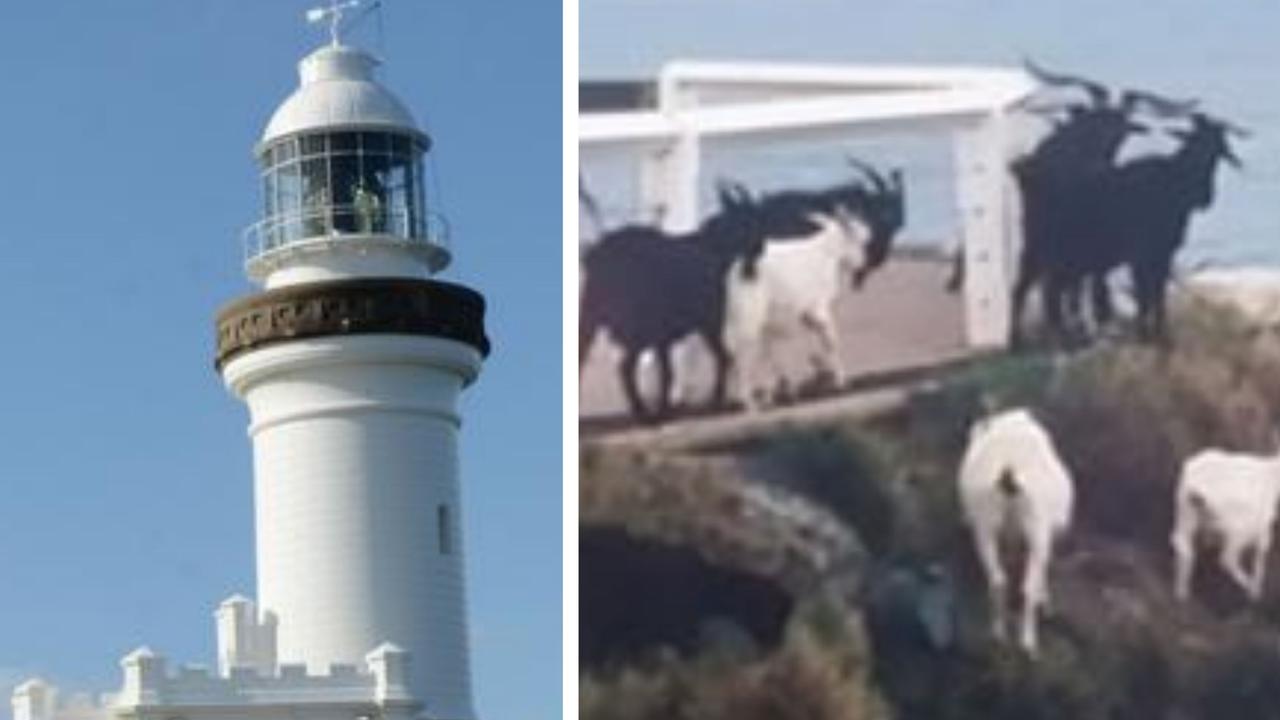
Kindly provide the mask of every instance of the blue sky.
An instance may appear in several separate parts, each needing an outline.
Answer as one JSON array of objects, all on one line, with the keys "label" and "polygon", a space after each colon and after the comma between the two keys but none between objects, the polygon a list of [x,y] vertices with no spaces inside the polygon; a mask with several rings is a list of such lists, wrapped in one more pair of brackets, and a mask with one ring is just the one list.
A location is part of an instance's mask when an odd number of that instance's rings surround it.
[{"label": "blue sky", "polygon": [[[5,308],[0,425],[0,569],[5,579],[0,599],[0,717],[8,715],[8,682],[37,673],[68,689],[108,690],[119,686],[119,657],[145,642],[177,662],[214,663],[212,609],[231,592],[253,593],[251,462],[244,409],[222,386],[212,367],[213,314],[221,304],[252,290],[241,274],[239,230],[254,220],[260,204],[251,149],[271,111],[296,86],[296,63],[323,35],[301,21],[308,0],[114,0],[107,2],[48,1],[4,4],[0,128],[5,140],[0,185],[0,306]],[[457,262],[445,277],[473,285],[488,295],[494,354],[465,398],[462,455],[474,677],[480,715],[491,720],[560,717],[561,578],[561,14],[558,0],[387,0],[382,43],[371,29],[359,37],[388,59],[381,76],[429,127],[439,184],[435,206],[450,216]]]}]

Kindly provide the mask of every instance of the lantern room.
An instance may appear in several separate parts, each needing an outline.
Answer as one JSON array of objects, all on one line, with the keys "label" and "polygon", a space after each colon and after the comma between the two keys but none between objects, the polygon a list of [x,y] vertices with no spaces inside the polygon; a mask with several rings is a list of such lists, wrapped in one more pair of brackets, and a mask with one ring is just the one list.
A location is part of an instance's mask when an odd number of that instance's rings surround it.
[{"label": "lantern room", "polygon": [[422,162],[431,142],[402,103],[373,77],[378,60],[364,51],[336,43],[315,51],[300,63],[301,86],[276,110],[255,150],[262,176],[263,217],[245,232],[246,270],[251,278],[269,287],[300,282],[358,276],[428,276],[444,268],[450,261],[445,222],[428,210]]}]

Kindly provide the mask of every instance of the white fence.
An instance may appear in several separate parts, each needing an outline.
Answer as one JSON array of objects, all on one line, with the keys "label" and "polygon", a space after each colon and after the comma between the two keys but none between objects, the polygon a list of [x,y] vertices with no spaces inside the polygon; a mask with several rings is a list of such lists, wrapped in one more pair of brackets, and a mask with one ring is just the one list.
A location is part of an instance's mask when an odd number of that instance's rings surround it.
[{"label": "white fence", "polygon": [[659,209],[663,224],[672,232],[692,228],[700,221],[699,194],[703,149],[709,143],[843,140],[867,135],[914,133],[950,135],[956,155],[956,191],[964,250],[966,338],[972,347],[1002,347],[1009,336],[1009,289],[1019,242],[1016,195],[1006,173],[1009,123],[1005,113],[1037,87],[1022,70],[975,68],[944,68],[697,62],[679,61],[664,65],[657,82],[656,107],[616,112],[591,112],[579,116],[579,142],[584,160],[595,150],[622,148],[639,156],[639,205]]}]

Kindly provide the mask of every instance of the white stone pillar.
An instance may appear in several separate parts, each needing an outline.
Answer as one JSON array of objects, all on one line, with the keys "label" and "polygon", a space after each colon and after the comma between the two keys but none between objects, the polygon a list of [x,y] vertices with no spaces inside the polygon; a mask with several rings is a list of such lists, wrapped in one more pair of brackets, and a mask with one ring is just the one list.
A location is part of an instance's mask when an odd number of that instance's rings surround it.
[{"label": "white stone pillar", "polygon": [[39,679],[31,679],[17,686],[12,693],[11,700],[13,715],[13,720],[52,720],[54,713],[56,690],[51,686]]}]

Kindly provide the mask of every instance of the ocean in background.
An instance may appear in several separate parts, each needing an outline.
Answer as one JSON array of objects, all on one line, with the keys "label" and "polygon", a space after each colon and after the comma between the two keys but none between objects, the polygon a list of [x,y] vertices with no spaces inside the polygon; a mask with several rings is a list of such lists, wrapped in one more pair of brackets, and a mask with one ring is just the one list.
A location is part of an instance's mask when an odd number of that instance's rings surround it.
[{"label": "ocean in background", "polygon": [[[948,64],[1016,66],[1027,56],[1052,69],[1078,73],[1116,86],[1149,89],[1174,97],[1198,97],[1205,109],[1251,129],[1254,136],[1234,143],[1246,166],[1241,172],[1225,166],[1218,173],[1218,200],[1209,211],[1196,215],[1182,261],[1230,264],[1280,264],[1280,87],[1275,78],[1280,65],[1280,3],[1168,1],[1064,1],[950,0],[880,3],[843,0],[583,0],[580,11],[580,66],[583,77],[654,77],[664,61],[673,59],[750,60],[884,64]],[[902,167],[907,177],[909,222],[903,236],[910,242],[947,243],[957,232],[952,146],[945,135],[876,135],[836,145],[797,143],[711,148],[704,159],[705,193],[718,177],[732,177],[759,191],[796,187],[820,187],[849,176],[843,155],[850,153],[880,165]],[[604,206],[608,224],[636,221],[634,157],[584,152],[582,170]],[[1020,124],[1014,146],[1029,146],[1045,126],[1031,120]],[[1126,156],[1160,151],[1172,146],[1169,141],[1143,140],[1126,146]]]}]

